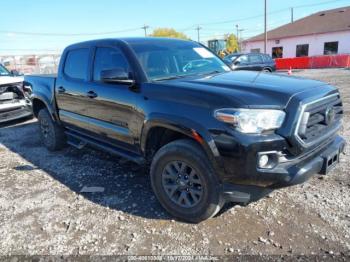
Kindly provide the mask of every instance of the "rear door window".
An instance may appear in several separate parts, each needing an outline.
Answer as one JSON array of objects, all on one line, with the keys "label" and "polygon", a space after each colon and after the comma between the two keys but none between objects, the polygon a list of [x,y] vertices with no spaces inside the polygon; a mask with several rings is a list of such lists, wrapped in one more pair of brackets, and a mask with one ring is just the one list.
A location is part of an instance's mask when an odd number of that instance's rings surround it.
[{"label": "rear door window", "polygon": [[264,54],[266,55],[262,55],[263,57],[264,62],[269,63],[273,62],[273,61],[270,55]]},{"label": "rear door window", "polygon": [[250,55],[249,57],[251,65],[252,64],[262,64],[263,62],[261,55],[256,54],[258,55],[253,54],[255,55]]},{"label": "rear door window", "polygon": [[87,74],[88,70],[89,54],[89,49],[87,48],[81,48],[83,49],[79,49],[68,51],[64,67],[64,74],[69,77],[72,78],[82,80],[86,79]]}]

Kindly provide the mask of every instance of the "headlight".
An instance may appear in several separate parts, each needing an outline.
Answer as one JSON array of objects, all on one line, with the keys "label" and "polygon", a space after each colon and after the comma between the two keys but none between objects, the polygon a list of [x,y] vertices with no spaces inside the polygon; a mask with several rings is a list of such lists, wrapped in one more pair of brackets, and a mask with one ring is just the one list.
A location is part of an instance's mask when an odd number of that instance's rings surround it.
[{"label": "headlight", "polygon": [[214,112],[214,117],[223,122],[231,124],[239,131],[243,133],[253,133],[258,134],[264,131],[278,129],[282,125],[285,118],[285,112],[280,110],[258,109],[219,109]]}]

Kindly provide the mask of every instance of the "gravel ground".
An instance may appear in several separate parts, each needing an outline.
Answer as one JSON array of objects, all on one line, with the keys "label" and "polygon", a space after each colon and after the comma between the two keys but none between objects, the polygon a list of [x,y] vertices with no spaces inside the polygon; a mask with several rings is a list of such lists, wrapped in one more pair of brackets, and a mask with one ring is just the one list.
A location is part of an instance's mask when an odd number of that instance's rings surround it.
[{"label": "gravel ground", "polygon": [[[80,150],[69,147],[59,152],[51,153],[44,148],[39,139],[37,126],[35,120],[10,123],[0,129],[0,255],[75,255],[79,254],[118,255],[191,255],[264,254],[268,255],[303,254],[307,255],[316,254],[350,254],[350,197],[349,156],[343,156],[341,163],[328,177],[316,176],[302,185],[275,191],[267,197],[245,207],[230,204],[216,217],[196,225],[175,221],[161,207],[152,193],[148,176],[143,169],[116,157],[88,148]],[[294,75],[303,76],[328,82],[338,87],[342,94],[346,110],[343,134],[348,141],[350,134],[350,71],[342,69],[296,71]],[[81,193],[81,188],[86,187],[102,187],[105,191],[93,193]]]}]

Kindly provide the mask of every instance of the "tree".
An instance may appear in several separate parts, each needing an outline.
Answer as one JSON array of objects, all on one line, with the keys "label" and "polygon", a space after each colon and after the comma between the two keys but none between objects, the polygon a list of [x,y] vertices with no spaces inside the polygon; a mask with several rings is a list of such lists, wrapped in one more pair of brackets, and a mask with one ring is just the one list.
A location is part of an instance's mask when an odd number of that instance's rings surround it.
[{"label": "tree", "polygon": [[158,28],[153,31],[153,33],[149,36],[160,37],[165,37],[176,38],[185,39],[189,39],[186,35],[180,32],[178,32],[172,28]]},{"label": "tree", "polygon": [[230,34],[227,39],[226,46],[226,48],[227,52],[232,53],[234,52],[238,52],[239,50],[239,45],[237,37],[233,34]]}]

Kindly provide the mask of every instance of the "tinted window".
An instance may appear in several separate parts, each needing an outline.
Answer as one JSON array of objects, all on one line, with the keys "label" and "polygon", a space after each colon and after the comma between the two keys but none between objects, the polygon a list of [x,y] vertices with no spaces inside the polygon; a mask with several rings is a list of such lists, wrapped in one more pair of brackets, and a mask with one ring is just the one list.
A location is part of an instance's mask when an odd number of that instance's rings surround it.
[{"label": "tinted window", "polygon": [[66,75],[72,78],[79,79],[85,79],[86,77],[88,66],[89,53],[89,49],[75,49],[77,50],[72,50],[68,52],[65,63],[64,70],[65,75]]},{"label": "tinted window", "polygon": [[263,57],[264,62],[268,62],[269,63],[273,62],[273,61],[270,55],[264,54]]},{"label": "tinted window", "polygon": [[308,44],[305,44],[301,45],[297,45],[296,48],[296,57],[299,57],[308,56],[309,46]]},{"label": "tinted window", "polygon": [[338,42],[326,42],[324,45],[324,55],[326,55],[337,54],[338,52]]},{"label": "tinted window", "polygon": [[258,64],[263,63],[262,58],[260,55],[250,55],[250,63],[254,64]]},{"label": "tinted window", "polygon": [[94,64],[94,78],[92,78],[96,81],[100,80],[101,71],[106,70],[121,68],[128,72],[130,71],[128,63],[126,59],[122,53],[118,48],[114,48],[102,47],[96,49]]}]

